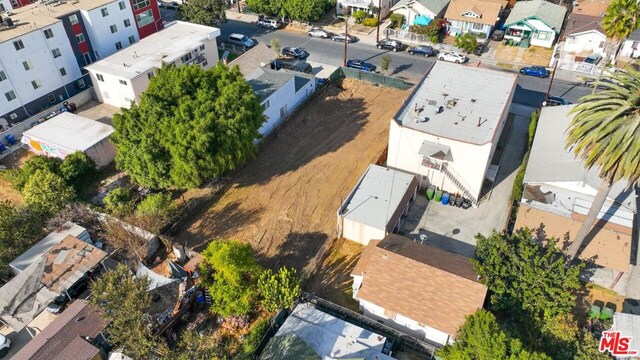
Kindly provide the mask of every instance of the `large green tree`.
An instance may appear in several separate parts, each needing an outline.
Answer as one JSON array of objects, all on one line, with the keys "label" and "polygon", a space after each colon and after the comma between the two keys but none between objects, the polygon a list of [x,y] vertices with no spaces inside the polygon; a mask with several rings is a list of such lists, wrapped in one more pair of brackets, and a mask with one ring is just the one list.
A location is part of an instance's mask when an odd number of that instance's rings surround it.
[{"label": "large green tree", "polygon": [[19,207],[7,201],[0,200],[0,277],[5,277],[9,272],[8,264],[37,241],[44,235],[42,225],[43,219],[42,214],[29,207]]},{"label": "large green tree", "polygon": [[306,22],[319,20],[325,13],[329,2],[328,0],[247,0],[247,5],[252,11],[266,14],[271,16],[288,17],[293,20]]},{"label": "large green tree", "polygon": [[181,66],[163,66],[157,73],[142,96],[139,104],[134,103],[130,109],[124,109],[114,116],[115,133],[111,137],[117,149],[116,164],[118,168],[127,172],[136,183],[154,189],[174,187],[181,188],[192,188],[201,185],[204,181],[225,173],[246,162],[255,152],[254,141],[260,136],[258,131],[264,120],[263,110],[251,87],[236,67],[231,69],[219,63],[215,68],[204,70],[197,65]]},{"label": "large green tree", "polygon": [[629,36],[631,32],[632,32],[640,27],[640,3],[636,0],[614,0],[608,5],[601,23],[603,29],[608,37],[610,37],[617,41],[623,40]]},{"label": "large green tree", "polygon": [[27,205],[44,213],[51,215],[61,209],[75,198],[75,192],[73,188],[67,185],[61,177],[47,170],[37,170],[27,181],[22,190],[25,202]]},{"label": "large green tree", "polygon": [[224,316],[239,315],[244,315],[249,313],[253,310],[256,299],[256,284],[261,269],[256,260],[254,252],[250,245],[235,241],[212,241],[203,253],[204,260],[201,264],[203,284],[207,287],[212,298],[212,310]]},{"label": "large green tree", "polygon": [[300,280],[297,275],[296,270],[292,268],[282,267],[275,273],[269,269],[265,270],[260,276],[258,280],[258,287],[262,300],[262,304],[265,309],[270,312],[274,312],[284,308],[289,308],[301,294]]},{"label": "large green tree", "polygon": [[598,83],[604,89],[600,92],[582,97],[579,102],[572,111],[574,117],[567,132],[566,146],[585,162],[587,169],[597,169],[601,180],[591,207],[583,223],[567,251],[573,259],[577,256],[586,237],[593,227],[614,183],[618,181],[628,181],[633,189],[637,185],[640,174],[640,72],[629,66],[626,72],[618,72],[611,77],[616,83],[606,82]]},{"label": "large green tree", "polygon": [[219,24],[220,20],[225,20],[226,18],[225,10],[226,8],[223,0],[190,0],[183,4],[179,9],[179,16],[182,20],[198,24],[209,26],[215,26]]}]

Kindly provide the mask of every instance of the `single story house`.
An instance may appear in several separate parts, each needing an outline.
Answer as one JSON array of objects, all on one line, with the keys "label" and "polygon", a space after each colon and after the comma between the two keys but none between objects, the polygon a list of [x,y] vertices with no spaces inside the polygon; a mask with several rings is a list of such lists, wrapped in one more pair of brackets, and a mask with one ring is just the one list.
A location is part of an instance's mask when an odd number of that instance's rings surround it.
[{"label": "single story house", "polygon": [[20,142],[28,145],[30,150],[35,154],[56,157],[63,159],[73,153],[79,151],[84,153],[95,162],[98,167],[102,167],[111,163],[115,157],[116,151],[114,146],[109,139],[110,135],[115,131],[112,126],[68,112],[64,112],[24,132]]},{"label": "single story house", "polygon": [[102,349],[102,345],[106,345],[106,338],[102,333],[107,325],[99,310],[91,305],[85,300],[75,300],[71,305],[11,358],[15,360],[64,360],[68,359],[81,360],[98,360],[106,358],[106,352]]},{"label": "single story house", "polygon": [[507,4],[507,0],[451,0],[445,14],[445,18],[448,23],[447,31],[450,36],[461,35],[470,32],[484,39],[488,38],[494,28]]},{"label": "single story house", "polygon": [[[570,148],[565,149],[566,130],[574,117],[570,112],[575,105],[542,108],[524,179],[524,188],[522,202],[519,208],[515,228],[526,227],[537,233],[541,230],[549,237],[554,237],[565,243],[570,243],[579,230],[591,207],[598,188],[601,182],[597,169],[587,169],[583,160],[577,158]],[[632,240],[637,234],[636,218],[637,214],[637,191],[625,181],[618,181],[613,185],[605,204],[599,214],[597,223],[580,255],[581,259],[592,259],[596,266],[594,275],[590,280],[601,286],[618,290],[615,286],[622,275],[630,273],[633,269],[636,256]]]},{"label": "single story house", "polygon": [[640,28],[632,32],[623,43],[620,51],[618,55],[620,59],[621,58],[632,59],[636,59],[640,58]]},{"label": "single story house", "polygon": [[488,288],[478,281],[478,276],[468,258],[433,246],[422,244],[395,234],[389,234],[382,241],[378,240],[371,241],[365,249],[351,274],[353,278],[353,295],[365,315],[394,328],[414,336],[444,345],[452,343],[460,326],[465,322],[465,317],[483,307]]},{"label": "single story house", "polygon": [[340,236],[366,246],[373,239],[382,239],[389,233],[398,231],[400,227],[401,217],[408,213],[409,205],[417,196],[418,183],[416,175],[371,164],[342,204],[337,214]]},{"label": "single story house", "polygon": [[315,308],[312,303],[299,303],[280,327],[275,335],[269,341],[259,357],[260,360],[303,360],[344,359],[364,359],[393,360],[388,351],[390,347],[386,337],[334,316]]},{"label": "single story house", "polygon": [[338,15],[346,14],[349,15],[353,15],[354,12],[359,11],[364,11],[371,14],[374,7],[381,7],[381,17],[384,18],[389,15],[391,7],[399,0],[383,0],[379,1],[375,0],[337,0],[336,5],[336,11]]},{"label": "single story house", "polygon": [[419,175],[420,188],[436,187],[449,193],[460,195],[469,200],[474,206],[478,206],[484,180],[497,170],[490,166],[506,121],[517,82],[516,74],[443,62],[437,62],[419,83],[390,122],[387,167]]},{"label": "single story house", "polygon": [[561,31],[567,9],[563,6],[552,3],[545,0],[533,0],[529,1],[517,1],[505,22],[505,39],[512,39],[517,42],[527,42],[531,45],[549,48],[553,47],[554,42]]},{"label": "single story house", "polygon": [[610,1],[608,0],[603,1],[585,0],[574,3],[573,12],[568,16],[565,28],[563,33],[564,37],[564,42],[562,50],[565,52],[588,56],[593,53],[604,55],[605,48],[606,36],[601,26],[602,17]]},{"label": "single story house", "polygon": [[449,2],[449,0],[401,0],[391,8],[394,14],[400,14],[404,16],[405,24],[410,25],[427,25],[435,19],[442,18]]}]

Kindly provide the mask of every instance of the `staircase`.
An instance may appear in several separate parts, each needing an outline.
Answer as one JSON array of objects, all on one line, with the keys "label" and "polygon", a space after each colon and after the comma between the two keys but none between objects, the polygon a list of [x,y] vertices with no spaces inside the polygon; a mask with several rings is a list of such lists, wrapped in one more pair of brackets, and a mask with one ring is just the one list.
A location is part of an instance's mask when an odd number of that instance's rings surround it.
[{"label": "staircase", "polygon": [[478,199],[470,192],[471,187],[464,183],[462,179],[453,169],[448,167],[445,162],[442,167],[442,171],[448,179],[455,185],[465,198],[469,199],[474,207],[478,207]]}]

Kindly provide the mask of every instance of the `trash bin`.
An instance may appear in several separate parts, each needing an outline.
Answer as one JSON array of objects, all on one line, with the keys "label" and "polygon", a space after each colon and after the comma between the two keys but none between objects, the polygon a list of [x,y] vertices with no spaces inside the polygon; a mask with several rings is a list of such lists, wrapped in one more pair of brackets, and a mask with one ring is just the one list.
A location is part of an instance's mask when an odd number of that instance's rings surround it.
[{"label": "trash bin", "polygon": [[449,201],[450,194],[446,192],[444,192],[442,196],[442,205],[448,205]]},{"label": "trash bin", "polygon": [[426,197],[428,200],[432,200],[434,198],[435,190],[435,189],[431,187],[427,189],[426,193]]},{"label": "trash bin", "polygon": [[4,152],[6,150],[6,146],[4,144],[0,142],[0,153]]},{"label": "trash bin", "polygon": [[14,145],[16,142],[15,136],[11,134],[9,134],[5,136],[6,141],[10,144],[8,145]]},{"label": "trash bin", "polygon": [[442,197],[442,191],[438,190],[435,191],[434,200],[438,202],[441,201]]},{"label": "trash bin", "polygon": [[451,206],[455,206],[455,204],[457,197],[455,195],[451,194],[449,200],[448,204]]}]

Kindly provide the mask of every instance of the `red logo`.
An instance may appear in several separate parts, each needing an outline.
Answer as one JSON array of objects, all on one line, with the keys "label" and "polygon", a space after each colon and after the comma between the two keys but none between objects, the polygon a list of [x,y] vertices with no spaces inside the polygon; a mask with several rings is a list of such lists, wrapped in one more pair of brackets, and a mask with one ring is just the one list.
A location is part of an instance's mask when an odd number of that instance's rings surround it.
[{"label": "red logo", "polygon": [[638,351],[629,349],[632,337],[624,336],[618,331],[604,331],[601,340],[600,338],[599,351],[602,352],[609,351],[612,355],[617,356],[624,356],[637,355]]}]

